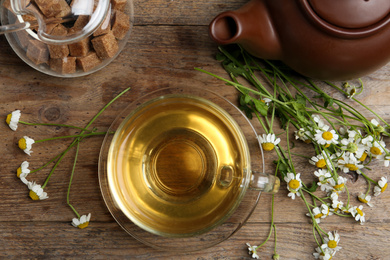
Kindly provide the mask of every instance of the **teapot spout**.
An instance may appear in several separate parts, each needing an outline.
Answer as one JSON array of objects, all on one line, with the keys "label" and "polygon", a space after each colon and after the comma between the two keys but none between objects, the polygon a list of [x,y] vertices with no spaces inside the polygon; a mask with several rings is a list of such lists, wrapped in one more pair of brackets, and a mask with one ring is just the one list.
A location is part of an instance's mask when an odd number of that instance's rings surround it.
[{"label": "teapot spout", "polygon": [[277,33],[273,25],[272,19],[268,11],[266,4],[264,0],[253,0],[236,11],[227,11],[220,14],[212,20],[209,26],[209,33],[211,38],[217,43],[221,45],[231,44],[234,43],[239,44],[251,54],[260,58],[278,60],[282,58],[282,54],[281,47]]}]

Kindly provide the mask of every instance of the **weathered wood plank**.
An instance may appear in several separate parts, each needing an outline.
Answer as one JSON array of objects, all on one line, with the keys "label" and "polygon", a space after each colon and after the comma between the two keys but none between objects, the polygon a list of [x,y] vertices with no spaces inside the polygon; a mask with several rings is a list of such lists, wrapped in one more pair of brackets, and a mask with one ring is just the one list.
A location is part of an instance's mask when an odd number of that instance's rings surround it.
[{"label": "weathered wood plank", "polygon": [[[44,75],[27,66],[14,54],[3,36],[0,37],[0,115],[4,116],[14,109],[21,109],[24,121],[70,124],[85,126],[95,113],[124,88],[129,86],[133,89],[110,107],[96,122],[95,126],[104,132],[117,114],[130,102],[149,91],[165,86],[194,86],[208,88],[221,93],[231,101],[236,102],[236,91],[220,81],[194,70],[193,67],[201,67],[222,76],[227,76],[214,57],[217,51],[216,45],[208,39],[207,20],[223,9],[242,5],[238,2],[182,1],[146,1],[137,5],[136,24],[132,37],[125,49],[116,60],[102,70],[92,75],[74,79],[60,79]],[[72,227],[70,222],[74,215],[66,203],[66,194],[73,157],[68,155],[57,169],[46,189],[50,197],[47,201],[33,202],[28,198],[27,190],[15,176],[15,171],[22,161],[28,159],[33,167],[37,167],[64,149],[70,141],[59,141],[34,145],[31,158],[22,153],[16,146],[17,140],[24,135],[30,135],[36,139],[71,134],[76,131],[62,128],[32,127],[20,125],[17,132],[13,132],[4,124],[0,124],[1,185],[0,220],[1,256],[13,258],[85,258],[90,259],[127,258],[150,259],[177,259],[177,253],[159,252],[140,243],[128,235],[116,224],[105,206],[100,194],[97,177],[99,149],[102,141],[101,137],[92,138],[81,145],[77,172],[72,185],[71,202],[83,214],[92,212],[91,226],[81,231]],[[390,252],[387,246],[389,231],[390,196],[386,193],[375,200],[376,207],[367,210],[367,223],[362,227],[350,218],[342,219],[332,216],[323,221],[323,228],[327,231],[338,229],[342,236],[341,245],[343,249],[335,259],[386,259]],[[280,193],[275,196],[275,219],[278,235],[278,252],[283,259],[311,259],[315,245],[309,220],[305,215],[307,210],[302,202],[289,200],[284,184]],[[179,255],[181,259],[249,259],[245,243],[261,243],[268,235],[270,216],[270,195],[262,195],[260,203],[246,226],[226,242],[206,250],[188,254],[184,253]],[[390,65],[362,79],[367,86],[360,98],[364,103],[373,107],[380,115],[389,121]],[[312,180],[312,167],[303,159],[297,159],[296,167],[302,172],[306,181]],[[354,201],[361,190],[365,191],[365,182],[360,178],[349,186]],[[273,249],[273,236],[260,252],[262,257],[271,258]],[[375,178],[388,174],[388,169],[375,165],[371,172]],[[272,172],[274,155],[266,154],[266,169]],[[37,181],[43,183],[47,170],[36,174]],[[307,145],[297,143],[297,151],[307,153]],[[255,127],[261,133],[260,125],[254,120]]]}]

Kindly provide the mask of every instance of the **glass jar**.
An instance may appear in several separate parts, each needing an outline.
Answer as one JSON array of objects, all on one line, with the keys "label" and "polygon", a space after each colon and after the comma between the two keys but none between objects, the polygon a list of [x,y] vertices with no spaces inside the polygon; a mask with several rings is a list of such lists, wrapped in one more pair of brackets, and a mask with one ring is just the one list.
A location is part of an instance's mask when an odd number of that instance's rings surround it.
[{"label": "glass jar", "polygon": [[3,0],[1,8],[1,23],[0,32],[5,33],[8,42],[16,53],[22,60],[35,69],[49,75],[61,77],[80,77],[98,71],[113,61],[125,46],[130,36],[133,23],[133,5],[132,0],[37,0],[33,1],[27,0]]}]

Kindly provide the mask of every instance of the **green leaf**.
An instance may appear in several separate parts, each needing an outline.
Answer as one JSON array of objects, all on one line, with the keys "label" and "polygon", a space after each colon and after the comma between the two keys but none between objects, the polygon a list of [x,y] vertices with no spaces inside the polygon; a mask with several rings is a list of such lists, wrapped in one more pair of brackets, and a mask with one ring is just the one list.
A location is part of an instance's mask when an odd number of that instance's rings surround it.
[{"label": "green leaf", "polygon": [[227,59],[226,55],[225,55],[222,53],[217,53],[216,56],[216,60],[218,61],[222,61],[222,62],[226,60]]},{"label": "green leaf", "polygon": [[309,189],[308,187],[308,191],[311,192],[315,192],[317,190],[318,186],[317,182],[315,181],[313,181],[311,186],[310,187]]},{"label": "green leaf", "polygon": [[296,102],[300,104],[301,104],[306,107],[306,98],[302,96],[303,95],[297,93],[295,97],[296,98]]},{"label": "green leaf", "polygon": [[267,116],[268,108],[268,106],[263,102],[259,100],[255,99],[253,99],[254,104],[257,111],[263,116]]},{"label": "green leaf", "polygon": [[242,96],[244,96],[244,100],[245,104],[248,104],[251,100],[252,99],[250,95],[248,94],[244,95]]}]

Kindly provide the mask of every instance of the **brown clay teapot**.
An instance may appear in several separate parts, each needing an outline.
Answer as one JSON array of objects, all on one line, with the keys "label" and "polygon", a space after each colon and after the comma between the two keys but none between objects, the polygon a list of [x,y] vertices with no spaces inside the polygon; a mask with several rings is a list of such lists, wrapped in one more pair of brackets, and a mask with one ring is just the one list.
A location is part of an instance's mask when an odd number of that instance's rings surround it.
[{"label": "brown clay teapot", "polygon": [[213,40],[222,45],[233,43],[239,44],[250,53],[255,56],[266,59],[281,60],[293,69],[306,76],[324,80],[346,80],[356,78],[370,73],[387,64],[390,60],[390,0],[252,0],[236,11],[229,11],[219,14],[210,24],[209,31]]}]

